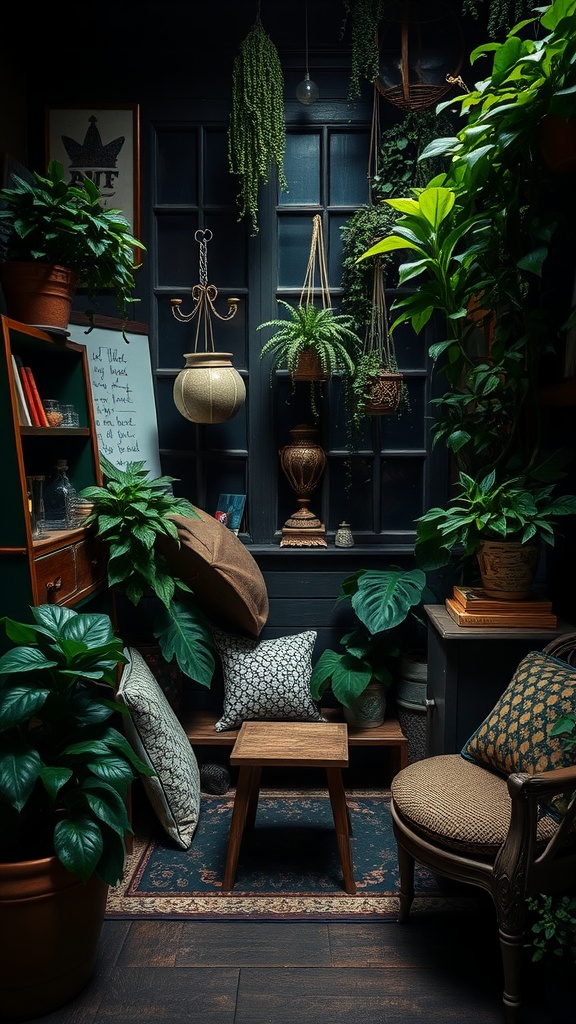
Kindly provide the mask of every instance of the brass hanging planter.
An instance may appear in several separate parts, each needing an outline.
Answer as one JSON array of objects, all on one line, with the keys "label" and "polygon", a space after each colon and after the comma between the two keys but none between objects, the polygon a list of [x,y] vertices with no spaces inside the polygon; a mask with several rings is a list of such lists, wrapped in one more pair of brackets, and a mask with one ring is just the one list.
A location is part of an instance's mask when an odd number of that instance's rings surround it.
[{"label": "brass hanging planter", "polygon": [[[213,238],[211,230],[200,230],[194,235],[200,246],[200,282],[191,289],[194,305],[192,311],[186,315],[181,310],[182,299],[172,299],[172,312],[176,319],[186,323],[197,317],[194,352],[185,354],[186,364],[175,380],[173,392],[174,402],[181,415],[192,422],[204,424],[214,424],[223,422],[233,417],[243,405],[246,397],[246,388],[241,376],[232,364],[232,352],[215,352],[212,323],[213,315],[223,322],[235,317],[239,300],[231,296],[228,300],[228,311],[226,315],[219,314],[214,306],[219,291],[207,280],[207,243]],[[203,329],[204,351],[198,351],[201,325]]]}]

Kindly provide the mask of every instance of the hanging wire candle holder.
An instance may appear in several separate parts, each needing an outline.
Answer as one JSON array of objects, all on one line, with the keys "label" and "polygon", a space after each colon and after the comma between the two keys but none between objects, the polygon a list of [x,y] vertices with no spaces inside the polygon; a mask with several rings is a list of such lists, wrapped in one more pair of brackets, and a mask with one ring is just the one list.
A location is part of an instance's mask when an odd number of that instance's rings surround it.
[{"label": "hanging wire candle holder", "polygon": [[193,307],[189,313],[182,312],[182,299],[171,299],[172,313],[178,322],[187,323],[196,320],[194,351],[185,354],[186,363],[174,382],[174,402],[181,415],[192,422],[210,424],[223,422],[233,417],[245,402],[246,392],[244,381],[232,364],[232,353],[215,351],[213,317],[221,321],[229,321],[235,317],[240,300],[235,297],[228,297],[228,309],[226,314],[219,313],[215,305],[218,295],[216,286],[208,283],[207,245],[213,236],[211,230],[199,230],[194,234],[199,246],[199,283],[191,288]]}]

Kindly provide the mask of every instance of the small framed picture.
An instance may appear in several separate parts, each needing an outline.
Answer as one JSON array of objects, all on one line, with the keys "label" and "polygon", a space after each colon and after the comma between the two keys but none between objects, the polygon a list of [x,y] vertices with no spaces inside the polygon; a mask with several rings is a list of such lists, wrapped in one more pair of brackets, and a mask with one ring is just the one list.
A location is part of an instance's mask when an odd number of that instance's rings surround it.
[{"label": "small framed picture", "polygon": [[[119,209],[130,223],[133,235],[140,239],[140,164],[139,109],[137,104],[123,105],[96,104],[91,106],[48,107],[46,111],[46,163],[53,159],[60,161],[71,180],[89,177],[100,189],[103,205],[112,209]],[[138,248],[135,252],[135,261],[141,260]]]},{"label": "small framed picture", "polygon": [[217,509],[213,517],[230,529],[238,536],[241,527],[244,511],[246,496],[241,494],[220,494],[218,501]]}]

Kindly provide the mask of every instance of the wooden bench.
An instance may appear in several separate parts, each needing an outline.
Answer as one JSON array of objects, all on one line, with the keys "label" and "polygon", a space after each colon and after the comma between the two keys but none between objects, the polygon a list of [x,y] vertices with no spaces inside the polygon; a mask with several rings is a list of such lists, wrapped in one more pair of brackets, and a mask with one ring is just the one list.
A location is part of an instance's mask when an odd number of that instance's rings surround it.
[{"label": "wooden bench", "polygon": [[[381,726],[369,729],[359,729],[348,726],[348,747],[364,747],[381,746],[387,748],[390,754],[390,779],[408,763],[408,738],[404,735],[397,718],[387,718]],[[216,732],[214,726],[219,716],[212,711],[202,710],[185,710],[180,715],[180,720],[192,746],[234,747],[240,729],[227,730],[223,732]],[[322,714],[330,723],[343,721],[341,708],[321,708]]]}]

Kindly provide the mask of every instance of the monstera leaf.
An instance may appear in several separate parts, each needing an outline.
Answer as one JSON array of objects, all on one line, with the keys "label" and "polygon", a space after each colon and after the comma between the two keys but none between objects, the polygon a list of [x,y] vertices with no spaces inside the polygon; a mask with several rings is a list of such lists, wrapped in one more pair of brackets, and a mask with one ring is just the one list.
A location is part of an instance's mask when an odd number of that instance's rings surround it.
[{"label": "monstera leaf", "polygon": [[411,609],[421,602],[426,583],[425,573],[419,569],[405,570],[395,567],[385,570],[361,570],[343,582],[342,586],[345,596],[350,597],[352,606],[358,618],[372,635],[394,628],[404,622]]}]

